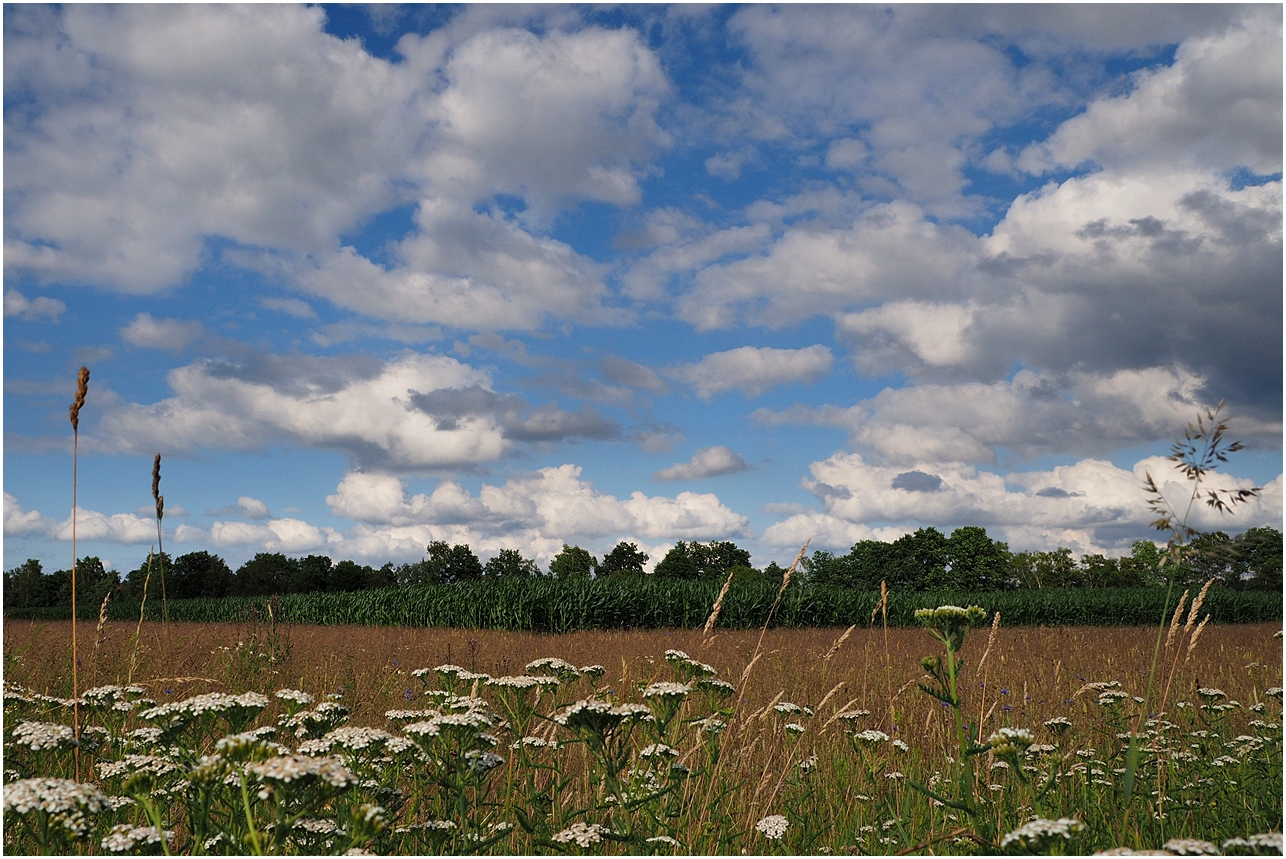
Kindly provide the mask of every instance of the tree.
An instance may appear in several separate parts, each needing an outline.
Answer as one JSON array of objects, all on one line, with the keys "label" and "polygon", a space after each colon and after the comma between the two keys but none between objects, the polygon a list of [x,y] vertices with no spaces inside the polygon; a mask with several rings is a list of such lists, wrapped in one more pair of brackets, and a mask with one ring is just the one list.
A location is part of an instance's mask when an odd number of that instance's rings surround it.
[{"label": "tree", "polygon": [[1236,546],[1243,565],[1243,571],[1238,584],[1248,590],[1281,591],[1283,582],[1283,533],[1271,527],[1258,527],[1250,529],[1236,538]]},{"label": "tree", "polygon": [[480,561],[467,544],[448,545],[445,541],[433,541],[427,548],[428,554],[426,570],[428,579],[431,583],[444,584],[482,579],[483,569]]},{"label": "tree", "polygon": [[280,553],[258,553],[239,568],[235,575],[231,595],[244,596],[260,596],[285,593],[295,572],[295,562]]},{"label": "tree", "polygon": [[341,560],[330,569],[327,590],[334,592],[352,592],[367,588],[375,572],[368,566],[360,565],[351,560]]},{"label": "tree", "polygon": [[934,527],[918,529],[915,533],[904,536],[893,542],[887,580],[890,588],[920,591],[943,586],[946,579],[946,548],[947,538]]},{"label": "tree", "polygon": [[[223,559],[206,551],[197,551],[180,556],[171,563],[166,559],[167,597],[176,599],[189,598],[219,598],[227,595],[232,585],[233,573]],[[127,587],[132,586],[135,573],[131,572]],[[138,583],[141,599],[141,579]]]},{"label": "tree", "polygon": [[294,566],[288,586],[288,591],[292,593],[313,593],[326,591],[332,574],[332,560],[328,556],[320,555],[310,555],[296,560]]},{"label": "tree", "polygon": [[519,551],[511,549],[501,549],[498,554],[487,562],[483,569],[483,576],[490,578],[514,578],[540,576],[540,570],[534,561],[523,557]]},{"label": "tree", "polygon": [[875,540],[866,540],[855,543],[844,560],[844,564],[836,569],[841,578],[841,583],[847,587],[865,590],[877,590],[881,582],[889,579],[889,570],[892,565],[896,550],[893,544]]},{"label": "tree", "polygon": [[1008,565],[1008,578],[1012,586],[1021,588],[1036,589],[1070,586],[1079,581],[1078,567],[1070,548],[1061,547],[1055,551],[1033,552],[1022,552],[1011,555]]},{"label": "tree", "polygon": [[1153,542],[1145,540],[1133,542],[1130,556],[1118,560],[1122,581],[1132,582],[1126,586],[1136,587],[1152,586],[1164,582],[1163,562],[1167,554]]},{"label": "tree", "polygon": [[598,567],[598,559],[588,551],[578,546],[569,546],[565,542],[561,550],[550,562],[550,574],[558,578],[590,578]]},{"label": "tree", "polygon": [[56,598],[52,588],[52,577],[44,575],[40,560],[29,559],[20,566],[8,571],[4,574],[3,597],[5,606],[16,608],[39,607],[53,605]]},{"label": "tree", "polygon": [[149,565],[149,558],[144,558],[137,569],[127,572],[122,587],[123,598],[133,601],[141,601],[146,581],[149,598],[160,595],[160,570],[162,563],[167,573],[167,598],[169,588],[170,572],[173,567],[173,563],[168,553],[155,553],[151,554],[150,562],[151,580],[148,579]]},{"label": "tree", "polygon": [[[108,592],[113,590],[120,584],[117,574],[106,570],[102,561],[97,556],[88,556],[76,561],[76,573],[77,603],[98,607]],[[56,605],[71,605],[71,570],[59,570],[54,574],[56,599]]]},{"label": "tree", "polygon": [[599,575],[606,576],[625,576],[642,575],[644,566],[650,557],[646,554],[640,551],[636,544],[621,541],[604,558],[599,568]]},{"label": "tree", "polygon": [[1001,587],[1005,584],[1010,552],[1005,543],[992,540],[982,527],[967,526],[954,530],[946,542],[945,551],[947,570],[943,581],[947,586],[967,590],[988,590]]},{"label": "tree", "polygon": [[694,552],[695,544],[690,544],[679,540],[674,547],[658,562],[653,574],[659,579],[682,580],[695,580],[701,577],[701,572]]}]

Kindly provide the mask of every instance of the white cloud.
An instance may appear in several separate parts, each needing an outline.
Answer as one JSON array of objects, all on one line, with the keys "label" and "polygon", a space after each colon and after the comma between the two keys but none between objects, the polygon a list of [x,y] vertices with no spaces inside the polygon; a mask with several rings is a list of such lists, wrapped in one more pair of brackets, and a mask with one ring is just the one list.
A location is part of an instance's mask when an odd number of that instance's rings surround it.
[{"label": "white cloud", "polygon": [[1095,100],[1084,112],[1063,123],[1048,140],[1030,145],[1019,157],[1017,166],[1033,174],[1090,162],[1109,167],[1158,163],[1168,170],[1190,165],[1217,172],[1243,166],[1263,175],[1282,171],[1282,20],[1275,10],[1265,8],[1249,11],[1228,31],[1185,40],[1178,48],[1173,65],[1137,72],[1132,92]]},{"label": "white cloud", "polygon": [[3,317],[16,317],[25,321],[35,321],[45,317],[56,324],[59,320],[59,316],[67,309],[65,303],[59,300],[42,296],[30,299],[15,289],[5,291],[3,302]]},{"label": "white cloud", "polygon": [[[884,391],[847,409],[830,406],[815,408],[798,407],[778,412],[758,409],[752,417],[765,424],[810,423],[847,428],[853,443],[878,454],[884,461],[904,465],[919,462],[995,462],[997,450],[1006,450],[1025,458],[1051,454],[1106,455],[1122,447],[1180,435],[1201,409],[1215,405],[1203,399],[1204,379],[1181,369],[1152,368],[1145,370],[1124,370],[1105,375],[1076,372],[1059,377],[1022,370],[1010,380],[992,383],[922,384]],[[1262,420],[1243,415],[1234,418],[1234,431],[1239,438],[1272,444],[1281,434],[1281,420]]]},{"label": "white cloud", "polygon": [[782,349],[746,346],[707,355],[699,363],[672,367],[667,370],[668,375],[692,385],[699,397],[705,399],[727,390],[739,390],[748,397],[755,397],[776,385],[804,381],[813,381],[829,372],[833,359],[830,351],[826,346],[816,345],[800,349]]},{"label": "white cloud", "polygon": [[[1149,471],[1179,510],[1183,510],[1190,488],[1168,460],[1158,456],[1141,460],[1129,471],[1105,461],[1090,459],[1044,471],[1016,472],[1003,475],[980,471],[958,463],[925,463],[917,470],[870,464],[857,454],[838,454],[809,466],[812,476],[801,483],[822,502],[825,514],[801,513],[767,529],[764,542],[789,547],[814,528],[826,545],[841,547],[864,528],[900,528],[902,533],[928,524],[948,530],[965,525],[982,525],[1016,550],[1042,549],[1064,544],[1079,552],[1127,550],[1133,540],[1151,538],[1150,523],[1155,518],[1146,505],[1141,481]],[[1195,509],[1189,524],[1203,531],[1219,529],[1233,534],[1255,526],[1279,524],[1282,514],[1282,476],[1265,486],[1261,496],[1237,508],[1236,515],[1222,516],[1203,507]],[[1210,476],[1206,488],[1250,488],[1251,482],[1218,471]],[[889,539],[881,529],[878,536],[860,536],[856,539]],[[927,478],[937,478],[936,489],[930,489]]]},{"label": "white cloud", "polygon": [[[106,514],[78,507],[76,514],[76,536],[78,540],[106,540],[112,542],[134,544],[156,542],[156,520],[131,513]],[[44,536],[68,543],[72,537],[72,518],[61,521],[49,518],[38,512],[25,510],[16,497],[6,492],[4,496],[4,534],[14,536],[27,534]]]},{"label": "white cloud", "polygon": [[121,451],[190,451],[200,447],[249,450],[282,438],[306,446],[341,448],[361,459],[403,467],[418,468],[473,464],[498,459],[509,447],[497,418],[491,414],[464,414],[449,423],[413,405],[415,396],[468,388],[490,392],[489,377],[448,357],[406,353],[387,364],[359,356],[320,358],[262,356],[257,361],[239,365],[203,361],[174,369],[167,377],[175,396],[151,405],[132,404],[107,411],[97,430],[108,448]]},{"label": "white cloud", "polygon": [[297,554],[323,548],[341,542],[341,538],[333,529],[316,527],[298,519],[285,518],[271,520],[262,526],[238,522],[214,522],[209,531],[209,542],[216,547],[252,547],[259,551]]},{"label": "white cloud", "polygon": [[610,549],[617,540],[654,541],[725,538],[741,533],[749,521],[722,504],[715,495],[683,492],[671,499],[635,492],[626,500],[600,492],[581,477],[581,468],[568,464],[510,478],[503,485],[484,484],[475,497],[453,481],[441,481],[431,494],[407,495],[404,482],[390,475],[350,472],[326,501],[335,514],[361,523],[344,535],[343,549],[367,556],[406,555],[414,545],[420,554],[431,539],[468,543],[478,551],[493,551],[519,544],[546,561],[559,551],[563,542],[578,542],[599,551]]},{"label": "white cloud", "polygon": [[140,312],[132,322],[121,330],[120,334],[124,341],[136,347],[181,351],[203,335],[205,327],[197,320],[155,319],[148,312]]},{"label": "white cloud", "polygon": [[705,267],[695,275],[693,287],[676,301],[677,315],[702,330],[730,327],[742,321],[775,328],[814,315],[877,303],[890,295],[905,299],[938,296],[960,279],[976,252],[977,238],[962,228],[935,224],[926,219],[923,210],[903,201],[868,207],[845,229],[826,229],[810,223],[791,227],[758,254]]},{"label": "white cloud", "polygon": [[23,508],[15,496],[5,492],[3,497],[4,501],[4,534],[15,536],[25,534],[42,534],[52,532],[57,524],[54,520],[50,520],[37,511],[29,511]]},{"label": "white cloud", "polygon": [[420,176],[441,193],[460,200],[484,199],[500,192],[520,196],[542,217],[570,201],[587,199],[622,205],[638,202],[640,166],[666,138],[653,117],[659,102],[668,94],[668,83],[657,59],[632,30],[606,30],[590,27],[577,32],[550,31],[542,37],[521,29],[494,29],[474,34],[451,47],[444,63],[439,40],[405,36],[399,46],[410,66],[423,74],[441,75],[441,93],[420,101],[426,126],[433,130],[433,145],[416,166]]},{"label": "white cloud", "polygon": [[[862,340],[862,347],[856,358],[860,366],[905,366],[910,360],[936,367],[961,365],[967,363],[971,346],[964,334],[973,321],[973,308],[966,306],[912,302],[891,302],[869,310],[836,316],[836,327],[841,334],[854,336]],[[902,354],[904,350],[911,351],[911,356]],[[889,337],[885,341],[880,335]]]},{"label": "white cloud", "polygon": [[653,475],[653,479],[659,481],[671,481],[699,479],[740,472],[749,468],[744,459],[726,446],[720,445],[703,448],[697,451],[688,463],[680,463],[658,471]]},{"label": "white cloud", "polygon": [[244,517],[255,519],[265,519],[271,517],[267,505],[261,501],[248,496],[243,496],[238,499],[236,506]]},{"label": "white cloud", "polygon": [[341,307],[371,317],[419,324],[434,323],[474,329],[533,329],[550,317],[600,323],[622,322],[628,317],[603,305],[609,293],[601,279],[602,269],[560,241],[535,237],[499,214],[481,214],[441,199],[421,201],[415,220],[420,229],[395,247],[400,263],[388,269],[346,247],[319,260],[314,266],[292,270],[302,288]]},{"label": "white cloud", "polygon": [[[358,39],[339,40],[323,33],[325,13],[320,7],[81,7],[15,13],[6,37],[6,84],[35,96],[37,110],[5,124],[12,210],[6,213],[5,267],[46,280],[90,283],[129,292],[151,293],[181,284],[198,265],[208,236],[238,243],[224,257],[234,264],[265,267],[347,310],[399,322],[434,322],[490,328],[534,328],[549,316],[601,323],[627,318],[603,306],[607,293],[600,268],[564,244],[533,233],[563,207],[587,200],[630,206],[641,198],[638,183],[655,151],[668,143],[654,116],[670,88],[656,57],[632,30],[550,28],[544,35],[488,23],[486,13],[461,13],[461,23],[398,42],[406,62],[391,64],[365,53]],[[387,270],[337,242],[371,215],[418,199],[417,227],[399,244]],[[497,194],[520,198],[527,206],[517,219],[484,210]],[[307,317],[312,309],[271,299],[264,306]]]},{"label": "white cloud", "polygon": [[357,40],[342,41],[321,32],[325,11],[315,7],[178,6],[168,7],[68,6],[56,12],[38,9],[15,19],[6,39],[6,83],[37,96],[38,112],[6,127],[7,191],[16,204],[6,218],[5,265],[46,279],[87,282],[145,294],[181,283],[198,264],[204,236],[218,235],[250,246],[319,251],[363,217],[400,201],[394,182],[419,132],[406,109],[413,82],[404,72],[365,53]]}]

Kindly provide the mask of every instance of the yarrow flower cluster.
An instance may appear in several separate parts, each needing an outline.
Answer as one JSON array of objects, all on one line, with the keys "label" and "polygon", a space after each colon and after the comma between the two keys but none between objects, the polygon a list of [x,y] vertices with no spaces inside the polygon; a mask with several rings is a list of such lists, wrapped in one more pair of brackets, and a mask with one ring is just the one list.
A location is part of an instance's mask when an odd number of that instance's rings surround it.
[{"label": "yarrow flower cluster", "polygon": [[1164,849],[1175,855],[1189,855],[1193,856],[1204,855],[1218,855],[1220,851],[1219,847],[1210,842],[1199,839],[1187,838],[1174,838],[1166,842]]},{"label": "yarrow flower cluster", "polygon": [[76,837],[82,836],[91,829],[90,816],[107,811],[111,807],[108,798],[96,785],[58,778],[32,778],[11,783],[5,786],[3,794],[3,807],[5,812],[24,817],[34,812],[48,817],[51,824]]},{"label": "yarrow flower cluster", "polygon": [[544,657],[528,663],[525,667],[528,672],[535,673],[551,673],[557,677],[560,682],[567,682],[579,678],[580,672],[576,667],[562,659],[551,657]]},{"label": "yarrow flower cluster", "polygon": [[1014,846],[1032,849],[1040,847],[1044,842],[1056,838],[1071,839],[1074,834],[1084,830],[1084,823],[1072,818],[1060,818],[1056,820],[1036,818],[1001,838],[1000,847],[1004,849]]},{"label": "yarrow flower cluster", "polygon": [[890,739],[889,735],[879,730],[867,729],[853,735],[855,739],[863,743],[871,745],[877,745]]},{"label": "yarrow flower cluster", "polygon": [[552,841],[563,844],[574,843],[583,848],[587,848],[602,841],[604,833],[609,832],[606,828],[598,824],[589,824],[578,822],[550,837]]},{"label": "yarrow flower cluster", "polygon": [[643,693],[643,698],[673,698],[682,699],[692,692],[692,687],[687,684],[663,681],[653,683],[646,687]]},{"label": "yarrow flower cluster", "polygon": [[595,699],[578,701],[553,717],[556,723],[572,729],[581,729],[601,732],[613,729],[628,721],[655,721],[649,708],[644,705],[628,703],[613,705],[608,702]]},{"label": "yarrow flower cluster", "polygon": [[763,818],[757,822],[755,828],[769,840],[778,840],[783,837],[789,825],[788,819],[782,815],[770,815]]},{"label": "yarrow flower cluster", "polygon": [[1222,844],[1222,849],[1225,854],[1283,855],[1283,833],[1263,833],[1251,835],[1245,838],[1236,837],[1225,840]]},{"label": "yarrow flower cluster", "polygon": [[74,732],[71,727],[55,723],[25,721],[18,724],[13,731],[13,743],[26,747],[33,751],[75,746]]},{"label": "yarrow flower cluster", "polygon": [[137,826],[130,824],[119,824],[114,826],[107,836],[101,840],[101,845],[104,850],[113,853],[136,852],[147,846],[159,845],[163,839],[167,842],[173,839],[175,832],[171,830],[158,831],[155,826]]},{"label": "yarrow flower cluster", "polygon": [[1028,729],[1020,728],[1002,727],[988,737],[986,743],[997,756],[1015,756],[1021,754],[1034,743],[1034,737]]}]

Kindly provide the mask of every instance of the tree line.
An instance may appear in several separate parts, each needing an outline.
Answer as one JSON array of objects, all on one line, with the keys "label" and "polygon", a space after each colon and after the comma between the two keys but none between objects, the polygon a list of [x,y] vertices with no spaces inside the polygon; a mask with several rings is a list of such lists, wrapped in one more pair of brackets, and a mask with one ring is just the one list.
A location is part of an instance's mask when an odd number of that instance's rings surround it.
[{"label": "tree line", "polygon": [[[647,575],[643,569],[650,559],[636,544],[622,541],[600,559],[582,547],[564,544],[545,572],[515,549],[503,549],[484,564],[467,544],[430,543],[422,561],[378,567],[316,555],[292,558],[280,553],[259,553],[233,571],[220,556],[202,550],[173,558],[161,553],[120,577],[93,556],[77,560],[77,601],[97,605],[110,593],[112,598],[138,603],[146,592],[149,600],[351,591],[422,584],[446,584],[487,579],[547,576],[566,579],[651,576],[671,580],[756,580],[780,583],[786,570],[773,561],[761,570],[751,566],[751,554],[730,541],[678,542]],[[1130,555],[1116,559],[1092,553],[1076,561],[1070,549],[1014,553],[979,527],[961,527],[947,535],[929,526],[890,542],[860,540],[844,556],[819,550],[804,558],[796,575],[803,580],[861,590],[878,589],[882,581],[898,591],[961,590],[969,591],[1082,587],[1143,587],[1167,584],[1199,584],[1212,579],[1229,589],[1281,591],[1283,560],[1282,533],[1272,528],[1253,528],[1235,537],[1219,531],[1196,536],[1179,564],[1162,563],[1166,553],[1149,541],[1135,542]],[[45,574],[39,561],[32,559],[4,573],[3,596],[6,607],[21,608],[70,605],[72,576],[68,569]]]}]

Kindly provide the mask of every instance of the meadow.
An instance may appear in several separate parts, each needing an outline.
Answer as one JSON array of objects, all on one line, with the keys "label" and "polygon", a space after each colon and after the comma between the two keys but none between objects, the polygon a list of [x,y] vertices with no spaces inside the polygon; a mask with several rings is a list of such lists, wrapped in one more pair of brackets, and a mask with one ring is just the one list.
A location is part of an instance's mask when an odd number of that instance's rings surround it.
[{"label": "meadow", "polygon": [[372,853],[956,854],[1168,849],[1172,852],[1280,853],[1282,819],[1281,624],[1202,625],[1190,605],[1159,627],[1010,627],[990,614],[921,616],[921,628],[727,629],[590,630],[558,635],[490,630],[294,625],[259,616],[239,624],[107,623],[79,646],[81,745],[73,746],[69,622],[5,622],[5,852]]}]

